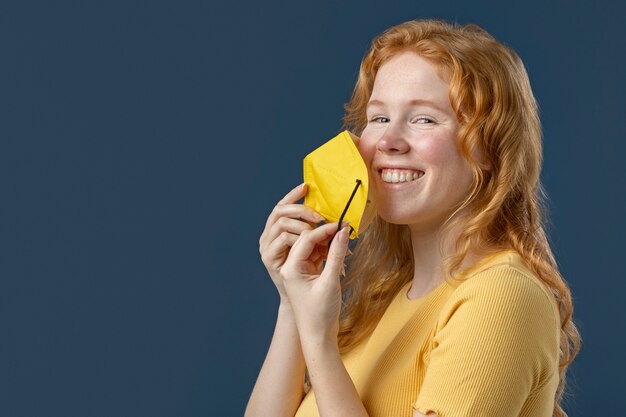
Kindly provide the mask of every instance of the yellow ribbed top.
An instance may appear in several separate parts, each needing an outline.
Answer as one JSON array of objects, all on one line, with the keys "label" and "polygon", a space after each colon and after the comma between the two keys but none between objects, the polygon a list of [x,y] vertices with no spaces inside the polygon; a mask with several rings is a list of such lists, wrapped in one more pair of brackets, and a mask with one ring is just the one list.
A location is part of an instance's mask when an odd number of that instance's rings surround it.
[{"label": "yellow ribbed top", "polygon": [[[484,258],[467,272],[468,279],[456,287],[444,282],[425,296],[412,300],[406,297],[412,282],[407,283],[395,297],[370,337],[342,358],[370,417],[411,417],[416,409],[425,414],[433,410],[440,417],[551,417],[558,383],[559,335],[559,316],[557,306],[551,293],[531,271],[517,251],[505,250]],[[319,417],[312,388],[304,398],[295,417]]]}]

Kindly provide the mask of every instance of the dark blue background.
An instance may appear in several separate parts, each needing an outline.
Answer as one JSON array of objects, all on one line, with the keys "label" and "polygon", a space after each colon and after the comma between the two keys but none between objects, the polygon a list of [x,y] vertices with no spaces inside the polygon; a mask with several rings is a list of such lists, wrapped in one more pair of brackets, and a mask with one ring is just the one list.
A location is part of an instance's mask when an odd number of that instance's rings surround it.
[{"label": "dark blue background", "polygon": [[241,416],[272,335],[278,298],[258,256],[258,240],[269,212],[282,196],[301,181],[302,157],[337,133],[363,55],[373,37],[390,26],[414,18],[437,17],[480,24],[519,53],[527,67],[540,106],[545,134],[543,181],[551,199],[550,237],[557,260],[574,293],[575,317],[584,339],[583,349],[568,377],[573,397],[566,406],[571,416],[623,415],[626,405],[623,390],[625,340],[624,197],[626,18],[624,2],[580,1],[473,2],[357,1],[346,2],[156,2],[0,2],[0,414],[4,416]]}]

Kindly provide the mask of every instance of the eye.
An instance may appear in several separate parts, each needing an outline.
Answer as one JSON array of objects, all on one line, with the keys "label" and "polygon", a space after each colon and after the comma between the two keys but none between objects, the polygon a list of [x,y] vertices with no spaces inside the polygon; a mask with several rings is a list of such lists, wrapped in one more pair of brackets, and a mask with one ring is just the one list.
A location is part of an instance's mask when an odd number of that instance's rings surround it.
[{"label": "eye", "polygon": [[377,121],[381,119],[384,119],[388,121],[388,119],[384,117],[380,116],[376,117],[375,117],[370,120],[372,122]]},{"label": "eye", "polygon": [[415,121],[419,124],[430,124],[435,123],[433,120],[427,117],[420,117]]}]

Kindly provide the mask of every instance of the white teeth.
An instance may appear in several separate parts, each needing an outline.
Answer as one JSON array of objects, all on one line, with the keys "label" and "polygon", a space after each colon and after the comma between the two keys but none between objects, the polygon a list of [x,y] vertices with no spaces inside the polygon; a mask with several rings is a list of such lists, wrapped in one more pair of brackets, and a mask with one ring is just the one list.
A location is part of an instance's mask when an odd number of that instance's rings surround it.
[{"label": "white teeth", "polygon": [[410,181],[418,179],[425,174],[420,171],[399,170],[393,169],[383,169],[381,175],[384,182],[397,183]]}]

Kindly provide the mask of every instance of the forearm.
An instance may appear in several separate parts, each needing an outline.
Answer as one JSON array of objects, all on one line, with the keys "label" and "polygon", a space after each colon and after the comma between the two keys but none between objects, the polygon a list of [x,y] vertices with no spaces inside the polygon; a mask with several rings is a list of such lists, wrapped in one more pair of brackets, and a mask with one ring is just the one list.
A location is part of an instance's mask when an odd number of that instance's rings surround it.
[{"label": "forearm", "polygon": [[329,339],[312,341],[306,339],[303,345],[304,355],[308,369],[309,376],[315,395],[320,417],[368,417],[367,412],[351,379],[342,361],[335,339]]},{"label": "forearm", "polygon": [[281,304],[278,311],[278,315],[272,340],[269,349],[246,408],[245,417],[263,417],[267,416],[286,417],[292,417],[295,413],[302,400],[304,392],[304,382],[305,364],[298,332],[293,314],[290,307]]}]

